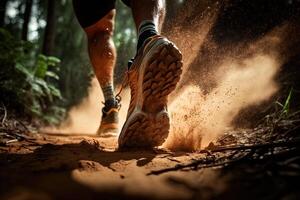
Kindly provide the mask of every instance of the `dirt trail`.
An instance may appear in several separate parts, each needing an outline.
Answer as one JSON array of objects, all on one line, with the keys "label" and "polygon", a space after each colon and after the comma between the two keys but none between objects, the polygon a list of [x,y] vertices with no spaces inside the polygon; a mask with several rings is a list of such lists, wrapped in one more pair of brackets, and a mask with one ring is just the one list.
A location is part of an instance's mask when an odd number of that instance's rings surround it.
[{"label": "dirt trail", "polygon": [[[148,175],[151,172],[190,163],[208,158],[234,156],[238,152],[233,152],[233,154],[217,153],[212,154],[208,151],[190,153],[184,152],[169,152],[161,150],[120,152],[116,150],[116,137],[102,138],[89,135],[55,134],[35,134],[35,139],[12,143],[6,146],[0,146],[0,199],[31,199],[121,199],[156,199],[160,200],[171,199],[199,199],[203,200],[220,199],[279,199],[296,199],[300,196],[299,191],[298,172],[281,167],[280,163],[285,163],[291,158],[287,156],[268,159],[259,162],[245,160],[234,165],[222,165],[218,167],[194,168],[171,171],[157,175]],[[240,133],[227,135],[222,141],[230,140]],[[299,155],[299,149],[294,149],[291,156]],[[239,138],[238,144],[245,139]],[[254,134],[254,130],[247,133]]]},{"label": "dirt trail", "polygon": [[[192,172],[173,172],[158,176],[147,176],[146,174],[154,170],[171,167],[181,162],[189,162],[204,155],[193,153],[175,153],[160,151],[147,151],[119,152],[115,150],[116,144],[116,138],[99,138],[91,136],[81,135],[65,135],[61,134],[55,135],[45,135],[39,135],[39,139],[32,143],[24,142],[12,144],[7,148],[1,148],[1,170],[0,174],[1,182],[1,199],[104,199],[190,199],[196,195],[211,197],[216,194],[217,191],[222,190],[222,183],[216,188],[211,184],[216,176],[214,170],[208,170]],[[201,187],[215,188],[206,191],[200,194],[196,187],[201,181]]]}]

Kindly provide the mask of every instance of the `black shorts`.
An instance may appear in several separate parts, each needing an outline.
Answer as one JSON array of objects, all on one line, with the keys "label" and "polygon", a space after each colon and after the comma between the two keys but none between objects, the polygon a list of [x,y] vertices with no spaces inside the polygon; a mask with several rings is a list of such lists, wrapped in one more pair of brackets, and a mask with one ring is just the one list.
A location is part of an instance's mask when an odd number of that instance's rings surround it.
[{"label": "black shorts", "polygon": [[[80,24],[83,28],[85,28],[94,24],[102,18],[107,14],[113,9],[115,8],[115,4],[116,0],[73,0],[73,5],[75,13],[76,16]],[[121,0],[128,6],[130,6],[129,1],[131,0]]]}]

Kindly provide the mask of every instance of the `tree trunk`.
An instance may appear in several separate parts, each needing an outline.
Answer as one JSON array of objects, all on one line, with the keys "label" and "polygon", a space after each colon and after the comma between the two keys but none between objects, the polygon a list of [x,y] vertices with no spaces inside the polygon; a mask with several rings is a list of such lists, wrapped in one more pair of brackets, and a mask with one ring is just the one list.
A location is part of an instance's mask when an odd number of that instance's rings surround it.
[{"label": "tree trunk", "polygon": [[48,0],[47,9],[47,24],[45,30],[43,45],[42,53],[45,55],[51,55],[53,54],[55,35],[56,16],[55,13],[55,3],[58,1],[54,0]]},{"label": "tree trunk", "polygon": [[22,32],[21,39],[25,41],[29,40],[28,39],[28,29],[29,25],[28,27],[30,20],[30,16],[31,16],[33,0],[26,0],[24,16],[24,19],[22,27]]},{"label": "tree trunk", "polygon": [[0,0],[0,27],[4,27],[5,23],[4,19],[5,21],[6,8],[8,0]]}]

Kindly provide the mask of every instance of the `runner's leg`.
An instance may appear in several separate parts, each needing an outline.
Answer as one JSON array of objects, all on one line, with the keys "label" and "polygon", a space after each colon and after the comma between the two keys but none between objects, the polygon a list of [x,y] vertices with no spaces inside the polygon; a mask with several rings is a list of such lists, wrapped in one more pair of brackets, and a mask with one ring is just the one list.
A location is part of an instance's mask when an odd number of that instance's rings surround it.
[{"label": "runner's leg", "polygon": [[112,39],[114,28],[115,12],[115,0],[103,0],[99,1],[89,0],[74,0],[73,3],[75,13],[80,24],[86,33],[88,41],[88,51],[90,59],[92,65],[97,79],[101,87],[105,101],[105,106],[102,110],[102,120],[98,130],[98,134],[112,131],[116,133],[118,126],[118,112],[119,106],[114,94],[113,81],[113,74],[116,57],[116,50]]}]

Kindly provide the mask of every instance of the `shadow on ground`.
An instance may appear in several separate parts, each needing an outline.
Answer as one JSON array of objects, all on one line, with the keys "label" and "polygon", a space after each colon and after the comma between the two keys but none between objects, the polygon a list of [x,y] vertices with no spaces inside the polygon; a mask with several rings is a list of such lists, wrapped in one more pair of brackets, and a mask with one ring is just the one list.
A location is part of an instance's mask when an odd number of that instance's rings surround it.
[{"label": "shadow on ground", "polygon": [[[31,153],[22,154],[18,153],[0,153],[0,171],[1,183],[0,192],[8,199],[15,197],[19,199],[90,199],[97,198],[120,199],[120,197],[132,199],[136,199],[129,195],[125,195],[121,188],[113,188],[109,191],[94,190],[89,187],[74,180],[72,176],[72,169],[98,171],[97,167],[95,163],[104,167],[110,168],[111,164],[123,161],[136,160],[136,166],[142,166],[150,162],[156,155],[150,152],[138,152],[134,153],[110,152],[101,150],[102,147],[85,141],[75,144],[65,144],[61,145],[51,144],[46,144],[36,149]],[[115,170],[111,168],[112,172]]]},{"label": "shadow on ground", "polygon": [[[275,161],[269,160],[259,163],[243,162],[237,165],[185,171],[175,171],[155,176],[145,176],[149,171],[176,166],[179,163],[187,163],[204,155],[197,153],[177,153],[146,151],[118,152],[104,145],[114,143],[109,139],[98,139],[94,137],[80,136],[51,136],[35,143],[29,143],[23,142],[0,149],[0,199],[131,199],[199,199],[204,200],[219,199],[297,199],[300,195],[298,191],[299,185],[299,169],[284,169],[285,165],[280,165],[284,160],[279,159]],[[294,154],[299,155],[298,149]]]}]

